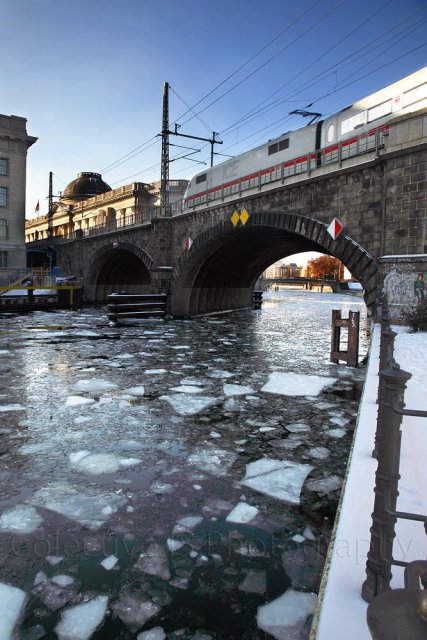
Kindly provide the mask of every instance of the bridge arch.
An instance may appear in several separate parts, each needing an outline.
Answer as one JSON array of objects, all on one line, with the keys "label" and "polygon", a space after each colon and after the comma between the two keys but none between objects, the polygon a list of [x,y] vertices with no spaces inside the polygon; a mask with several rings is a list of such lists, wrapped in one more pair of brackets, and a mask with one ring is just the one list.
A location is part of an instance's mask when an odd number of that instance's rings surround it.
[{"label": "bridge arch", "polygon": [[153,263],[151,256],[143,249],[131,243],[118,241],[101,247],[91,257],[89,268],[85,278],[85,299],[95,302],[105,302],[110,292],[125,291],[129,293],[149,293],[151,289],[151,270]]},{"label": "bridge arch", "polygon": [[239,222],[235,228],[230,220],[223,221],[198,235],[194,240],[190,249],[181,256],[176,265],[172,290],[171,311],[175,317],[186,317],[250,307],[252,290],[261,273],[271,264],[287,255],[308,251],[316,251],[337,257],[362,284],[369,316],[374,313],[377,296],[377,279],[378,267],[373,257],[361,246],[349,237],[342,234],[334,241],[327,232],[327,224],[306,216],[271,211],[252,214],[244,226]]}]

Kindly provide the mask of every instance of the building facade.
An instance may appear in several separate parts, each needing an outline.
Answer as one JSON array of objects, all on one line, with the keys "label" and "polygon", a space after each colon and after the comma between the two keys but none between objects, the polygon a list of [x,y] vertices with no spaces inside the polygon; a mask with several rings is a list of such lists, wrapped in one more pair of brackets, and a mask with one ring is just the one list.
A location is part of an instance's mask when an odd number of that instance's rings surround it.
[{"label": "building facade", "polygon": [[0,115],[0,282],[7,283],[19,273],[26,270],[25,223],[26,167],[27,151],[30,146],[36,142],[37,138],[27,135],[26,125],[27,121],[24,117]]},{"label": "building facade", "polygon": [[[47,214],[26,221],[25,228],[25,242],[32,242],[46,239],[50,237],[71,237],[75,234],[89,235],[96,234],[98,229],[104,229],[106,225],[113,229],[150,219],[150,212],[159,204],[160,182],[149,184],[138,182],[112,189],[102,178],[101,174],[90,172],[80,172],[76,179],[69,183],[57,202],[53,203],[51,221]],[[168,206],[173,215],[175,206],[181,202],[188,183],[186,180],[170,180],[169,185],[170,201]]]}]

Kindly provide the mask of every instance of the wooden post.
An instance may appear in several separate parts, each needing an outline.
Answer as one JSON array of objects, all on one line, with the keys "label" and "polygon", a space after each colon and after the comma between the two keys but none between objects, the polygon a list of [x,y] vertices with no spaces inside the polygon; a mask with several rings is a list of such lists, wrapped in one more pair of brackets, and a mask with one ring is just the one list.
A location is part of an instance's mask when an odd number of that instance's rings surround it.
[{"label": "wooden post", "polygon": [[[341,310],[332,310],[332,317],[331,342],[331,348],[330,361],[338,364],[340,360],[344,360],[348,366],[358,367],[359,330],[360,320],[360,312],[349,311],[349,315],[348,319],[341,318]],[[348,332],[347,346],[347,350],[340,350],[341,328],[347,328]]]}]

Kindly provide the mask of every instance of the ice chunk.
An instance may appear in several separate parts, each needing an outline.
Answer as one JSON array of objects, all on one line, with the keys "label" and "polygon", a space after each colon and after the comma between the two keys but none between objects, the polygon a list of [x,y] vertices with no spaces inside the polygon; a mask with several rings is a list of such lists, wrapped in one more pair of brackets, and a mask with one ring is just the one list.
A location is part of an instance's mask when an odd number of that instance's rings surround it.
[{"label": "ice chunk", "polygon": [[139,442],[135,440],[124,440],[119,443],[120,449],[126,451],[139,450],[143,449],[143,445]]},{"label": "ice chunk", "polygon": [[172,493],[175,489],[174,485],[160,481],[155,481],[150,487],[151,490],[155,493],[159,495],[164,494],[168,494]]},{"label": "ice chunk", "polygon": [[232,384],[224,384],[224,394],[229,397],[231,396],[244,395],[249,394],[255,392],[251,387],[242,385]]},{"label": "ice chunk", "polygon": [[329,429],[325,429],[327,430],[325,432],[327,436],[334,438],[339,439],[345,436],[347,432],[343,429],[339,427],[335,427],[337,428]]},{"label": "ice chunk", "polygon": [[269,431],[274,431],[278,428],[276,427],[272,427],[264,426],[259,428],[259,432],[264,433],[271,432]]},{"label": "ice chunk", "polygon": [[114,555],[110,555],[100,562],[101,566],[103,566],[105,570],[109,571],[110,570],[117,564],[118,560],[118,558]]},{"label": "ice chunk", "polygon": [[129,395],[137,397],[141,397],[144,395],[145,391],[144,386],[140,385],[136,386],[123,390],[123,393]]},{"label": "ice chunk", "polygon": [[329,421],[333,424],[337,425],[339,427],[343,427],[349,423],[350,421],[349,419],[342,416],[335,416],[329,419]]},{"label": "ice chunk", "polygon": [[195,393],[197,394],[202,392],[202,390],[199,386],[191,385],[187,385],[181,384],[180,386],[174,387],[170,391],[181,393],[186,393],[188,394]]},{"label": "ice chunk", "polygon": [[85,526],[92,530],[100,528],[118,508],[127,502],[126,498],[106,490],[102,492],[94,488],[88,487],[84,490],[78,489],[63,483],[58,482],[50,484],[36,492],[30,501],[34,505],[43,507],[60,514]]},{"label": "ice chunk", "polygon": [[116,603],[111,607],[116,614],[131,631],[136,631],[150,619],[159,613],[161,609],[158,605],[148,599],[142,600],[140,596],[129,593],[124,593]]},{"label": "ice chunk", "polygon": [[34,581],[34,586],[36,586],[47,580],[48,580],[48,578],[46,574],[42,571],[39,571],[36,575]]},{"label": "ice chunk", "polygon": [[150,375],[162,375],[168,372],[166,371],[168,370],[159,368],[160,369],[149,369],[145,370],[145,374]]},{"label": "ice chunk", "polygon": [[31,533],[39,527],[43,521],[43,519],[32,506],[24,505],[18,505],[15,507],[4,511],[0,517],[0,530],[7,532],[21,534]]},{"label": "ice chunk", "polygon": [[308,481],[306,487],[311,491],[315,491],[321,495],[325,495],[335,490],[339,489],[342,485],[343,480],[340,476],[332,475],[328,477]]},{"label": "ice chunk", "polygon": [[307,453],[312,457],[319,460],[323,460],[327,458],[330,454],[330,452],[327,448],[319,446],[320,447],[314,447],[308,450]]},{"label": "ice chunk", "polygon": [[137,640],[164,640],[166,639],[166,635],[162,627],[155,627],[147,631],[141,632],[141,633],[137,635]]},{"label": "ice chunk", "polygon": [[286,429],[290,432],[292,433],[296,433],[307,432],[311,430],[310,426],[304,423],[291,423],[293,424],[286,425]]},{"label": "ice chunk", "polygon": [[63,556],[59,556],[47,555],[45,559],[51,566],[55,566],[64,560],[64,558]]},{"label": "ice chunk", "polygon": [[218,403],[220,399],[206,396],[194,396],[190,394],[183,394],[179,393],[168,396],[160,396],[160,399],[168,402],[178,414],[183,416],[196,414],[213,405]]},{"label": "ice chunk", "polygon": [[105,380],[99,379],[87,379],[83,380],[79,380],[73,387],[76,391],[91,393],[98,393],[112,390],[117,388],[117,385],[111,382]]},{"label": "ice chunk", "polygon": [[87,398],[80,396],[69,396],[66,400],[65,406],[68,407],[74,407],[83,405],[94,404],[95,400],[91,398]]},{"label": "ice chunk", "polygon": [[259,511],[257,508],[247,504],[248,503],[241,502],[227,515],[226,521],[230,522],[239,523],[247,523],[255,518]]},{"label": "ice chunk", "polygon": [[192,465],[202,470],[218,476],[225,476],[237,457],[237,454],[214,447],[208,447],[196,449],[188,458],[187,461]]},{"label": "ice chunk", "polygon": [[170,552],[172,553],[178,550],[183,547],[185,543],[181,541],[170,538],[168,538],[167,541],[167,546]]},{"label": "ice chunk", "polygon": [[59,640],[87,640],[94,632],[98,626],[102,623],[107,609],[108,597],[101,595],[89,601],[69,608],[61,612],[61,620],[55,628]]},{"label": "ice chunk", "polygon": [[239,590],[250,593],[264,594],[266,590],[267,586],[266,573],[264,570],[252,570],[248,569],[246,573],[245,577],[239,585]]},{"label": "ice chunk", "polygon": [[68,585],[57,585],[51,578],[40,583],[33,588],[32,593],[38,596],[38,597],[45,605],[45,606],[54,611],[63,607],[75,594],[70,584]]},{"label": "ice chunk", "polygon": [[307,618],[314,613],[317,596],[313,593],[304,593],[291,589],[271,602],[258,608],[257,617],[257,623],[259,628],[271,635],[278,640],[299,640],[306,637],[303,631]]},{"label": "ice chunk", "polygon": [[234,376],[235,374],[226,371],[220,370],[212,370],[207,374],[211,377],[219,379],[228,379]]},{"label": "ice chunk", "polygon": [[281,372],[277,371],[270,374],[268,382],[262,387],[261,391],[282,395],[295,396],[304,396],[308,395],[316,396],[326,387],[334,383],[337,380],[334,378],[318,376],[313,376],[288,372]]},{"label": "ice chunk", "polygon": [[210,435],[210,437],[214,438],[218,439],[216,438],[220,438],[222,437],[220,433],[213,431],[211,431],[209,435]]},{"label": "ice chunk", "polygon": [[8,412],[25,410],[25,407],[21,405],[17,404],[12,404],[8,405],[0,405],[0,412]]},{"label": "ice chunk", "polygon": [[26,593],[20,589],[0,582],[0,638],[3,640],[11,640],[14,629],[23,612],[26,599]]},{"label": "ice chunk", "polygon": [[177,525],[184,531],[191,531],[196,527],[203,521],[203,517],[199,516],[185,516],[177,520]]},{"label": "ice chunk", "polygon": [[70,576],[64,574],[60,574],[55,576],[53,576],[50,581],[57,585],[62,587],[66,587],[71,585],[74,583],[74,579]]},{"label": "ice chunk", "polygon": [[126,467],[139,464],[142,460],[134,458],[120,458],[114,454],[96,454],[85,451],[79,451],[70,454],[69,456],[72,467],[78,471],[93,475],[114,473],[122,467]]},{"label": "ice chunk", "polygon": [[283,500],[292,504],[299,504],[302,486],[307,476],[312,470],[314,466],[288,461],[283,461],[264,458],[246,465],[246,474],[241,484],[267,495]]},{"label": "ice chunk", "polygon": [[295,534],[292,538],[292,540],[298,544],[302,543],[305,541],[305,537],[299,534]]},{"label": "ice chunk", "polygon": [[156,576],[164,580],[170,580],[171,576],[169,566],[167,554],[164,548],[160,545],[156,543],[151,543],[145,551],[141,553],[135,567],[136,568],[150,575]]}]

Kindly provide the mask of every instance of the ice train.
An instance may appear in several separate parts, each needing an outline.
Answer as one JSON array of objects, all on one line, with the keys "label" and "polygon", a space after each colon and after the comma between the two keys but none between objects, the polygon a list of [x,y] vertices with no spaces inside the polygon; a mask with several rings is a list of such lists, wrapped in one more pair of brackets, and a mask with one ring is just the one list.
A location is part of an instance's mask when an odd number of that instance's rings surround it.
[{"label": "ice train", "polygon": [[238,197],[243,191],[268,188],[271,183],[302,173],[309,173],[317,167],[344,160],[376,149],[384,144],[384,136],[388,129],[388,123],[391,118],[427,107],[427,66],[418,71],[360,100],[323,120],[286,133],[253,149],[195,175],[189,183],[183,202],[183,211],[205,207],[212,201],[225,201]]}]

